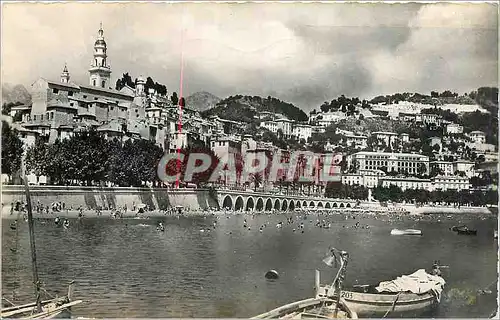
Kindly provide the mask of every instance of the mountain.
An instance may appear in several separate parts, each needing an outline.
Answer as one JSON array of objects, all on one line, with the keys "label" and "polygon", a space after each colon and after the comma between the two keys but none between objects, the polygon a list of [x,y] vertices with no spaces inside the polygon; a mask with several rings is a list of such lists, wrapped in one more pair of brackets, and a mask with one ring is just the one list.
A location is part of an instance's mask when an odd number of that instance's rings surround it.
[{"label": "mountain", "polygon": [[186,98],[186,107],[202,112],[215,107],[217,103],[221,101],[220,98],[208,92],[198,92],[194,93]]},{"label": "mountain", "polygon": [[17,85],[12,85],[5,82],[2,86],[2,104],[15,103],[19,102],[25,104],[31,102],[31,96],[27,90],[24,86],[19,84]]},{"label": "mountain", "polygon": [[235,121],[240,121],[250,123],[255,122],[256,115],[260,112],[266,111],[277,114],[282,114],[291,120],[302,121],[307,121],[308,117],[304,111],[290,103],[285,102],[273,97],[263,98],[259,96],[247,96],[237,95],[235,96],[231,96],[218,102],[216,107],[205,111],[202,115],[207,116],[216,115],[222,118]]}]

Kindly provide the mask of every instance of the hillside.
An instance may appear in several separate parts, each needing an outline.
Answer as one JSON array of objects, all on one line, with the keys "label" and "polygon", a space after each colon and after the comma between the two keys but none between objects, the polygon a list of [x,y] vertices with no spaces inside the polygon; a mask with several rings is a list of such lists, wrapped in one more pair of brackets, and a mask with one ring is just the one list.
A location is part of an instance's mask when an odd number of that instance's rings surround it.
[{"label": "hillside", "polygon": [[216,115],[222,118],[230,120],[248,122],[246,123],[254,122],[256,115],[260,112],[266,111],[279,114],[282,114],[292,120],[301,121],[307,121],[308,119],[306,113],[292,104],[280,100],[272,97],[263,98],[258,96],[247,96],[238,95],[234,96],[231,96],[218,102],[216,107],[203,112],[204,116]]},{"label": "hillside", "polygon": [[198,110],[196,111],[202,112],[215,107],[221,100],[220,98],[208,92],[196,92],[186,98],[186,106],[191,109]]},{"label": "hillside", "polygon": [[12,85],[5,82],[2,86],[2,104],[16,103],[19,102],[23,104],[29,103],[31,100],[31,96],[27,90],[24,86],[19,84],[17,85]]},{"label": "hillside", "polygon": [[491,112],[491,114],[496,115],[498,114],[498,88],[492,87],[480,87],[476,92],[472,92],[470,95],[478,104],[487,110]]}]

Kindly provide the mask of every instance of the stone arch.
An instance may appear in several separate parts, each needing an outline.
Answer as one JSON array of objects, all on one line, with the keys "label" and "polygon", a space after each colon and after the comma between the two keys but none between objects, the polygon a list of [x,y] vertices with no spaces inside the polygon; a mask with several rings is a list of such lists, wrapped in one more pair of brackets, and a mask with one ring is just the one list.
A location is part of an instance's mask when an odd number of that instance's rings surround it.
[{"label": "stone arch", "polygon": [[301,202],[298,200],[297,199],[295,206],[297,208],[301,208]]},{"label": "stone arch", "polygon": [[326,209],[330,209],[331,208],[331,204],[330,203],[326,203],[325,207]]},{"label": "stone arch", "polygon": [[273,205],[272,200],[268,198],[266,201],[265,207],[265,211],[271,211],[273,207]]},{"label": "stone arch", "polygon": [[242,197],[240,196],[239,196],[236,198],[234,210],[238,211],[239,210],[244,209],[244,201]]},{"label": "stone arch", "polygon": [[254,209],[255,205],[255,203],[253,197],[248,197],[245,208],[245,211],[250,211]]},{"label": "stone arch", "polygon": [[274,209],[276,210],[280,210],[280,203],[279,199],[275,199],[274,204]]},{"label": "stone arch", "polygon": [[295,204],[293,200],[291,200],[288,207],[289,210],[292,211],[295,209]]},{"label": "stone arch", "polygon": [[230,195],[226,195],[223,200],[222,207],[225,208],[229,208],[231,211],[233,208],[233,200]]},{"label": "stone arch", "polygon": [[281,209],[283,211],[287,211],[288,207],[288,204],[286,199],[285,198],[282,202]]},{"label": "stone arch", "polygon": [[322,202],[318,202],[317,208],[323,208],[323,203]]},{"label": "stone arch", "polygon": [[351,204],[349,203],[347,203],[346,206],[347,208],[351,208]]},{"label": "stone arch", "polygon": [[303,209],[304,208],[307,208],[308,206],[306,201],[304,200],[302,204]]},{"label": "stone arch", "polygon": [[337,208],[338,206],[338,204],[337,203],[333,203],[333,208]]},{"label": "stone arch", "polygon": [[311,201],[309,205],[310,208],[315,208],[315,206],[314,201]]},{"label": "stone arch", "polygon": [[259,197],[257,201],[256,208],[257,211],[262,211],[264,207],[264,203],[263,199]]},{"label": "stone arch", "polygon": [[340,206],[340,208],[344,208],[344,203],[341,203]]}]

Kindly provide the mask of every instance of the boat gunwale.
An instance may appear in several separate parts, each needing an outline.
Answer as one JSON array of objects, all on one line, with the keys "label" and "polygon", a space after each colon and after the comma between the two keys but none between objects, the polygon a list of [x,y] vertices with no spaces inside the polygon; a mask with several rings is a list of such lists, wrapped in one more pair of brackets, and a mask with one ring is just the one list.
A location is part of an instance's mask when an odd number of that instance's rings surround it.
[{"label": "boat gunwale", "polygon": [[[274,309],[251,318],[252,319],[269,319],[286,317],[291,315],[304,312],[305,311],[297,311],[297,309],[303,310],[301,309],[311,308],[325,302],[336,303],[336,301],[330,298],[326,297],[316,297],[297,301],[278,307]],[[344,299],[341,299],[340,307],[346,309],[341,311],[346,312],[350,319],[357,319],[357,313],[354,311],[349,309]]]}]

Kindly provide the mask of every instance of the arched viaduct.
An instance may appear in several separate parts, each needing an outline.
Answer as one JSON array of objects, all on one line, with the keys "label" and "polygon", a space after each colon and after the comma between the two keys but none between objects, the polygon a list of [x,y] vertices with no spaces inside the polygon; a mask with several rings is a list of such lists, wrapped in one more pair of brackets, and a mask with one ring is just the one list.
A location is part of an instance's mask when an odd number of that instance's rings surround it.
[{"label": "arched viaduct", "polygon": [[271,211],[272,209],[284,211],[293,210],[297,208],[306,209],[324,209],[347,208],[354,208],[357,204],[356,200],[342,199],[325,198],[302,196],[290,196],[278,194],[243,191],[232,191],[218,190],[218,199],[219,207],[232,210],[241,211]]}]

